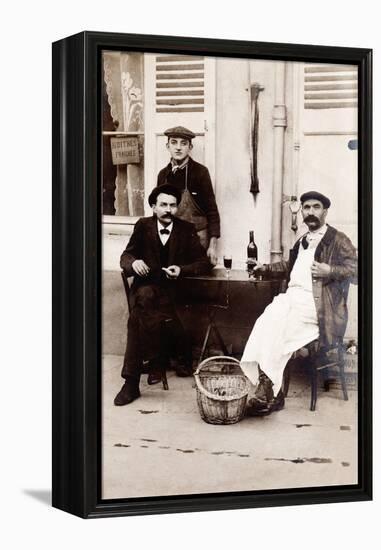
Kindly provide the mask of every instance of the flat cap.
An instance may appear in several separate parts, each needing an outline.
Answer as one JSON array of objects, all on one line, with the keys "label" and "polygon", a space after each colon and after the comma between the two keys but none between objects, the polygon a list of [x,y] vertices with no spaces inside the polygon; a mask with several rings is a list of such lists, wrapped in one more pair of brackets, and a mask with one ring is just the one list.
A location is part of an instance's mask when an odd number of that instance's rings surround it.
[{"label": "flat cap", "polygon": [[330,207],[331,203],[330,199],[324,195],[316,191],[308,191],[310,192],[306,192],[301,195],[300,200],[302,204],[306,201],[309,200],[316,200],[320,201],[323,205],[324,208],[327,209]]},{"label": "flat cap", "polygon": [[186,139],[191,140],[197,136],[193,133],[193,132],[186,128],[181,126],[177,126],[166,130],[164,133],[167,137],[180,137]]},{"label": "flat cap", "polygon": [[177,206],[180,202],[182,193],[180,189],[169,183],[165,183],[161,185],[154,188],[150,194],[148,198],[149,205],[152,206],[156,203],[157,198],[160,193],[164,193],[175,197],[177,201]]}]

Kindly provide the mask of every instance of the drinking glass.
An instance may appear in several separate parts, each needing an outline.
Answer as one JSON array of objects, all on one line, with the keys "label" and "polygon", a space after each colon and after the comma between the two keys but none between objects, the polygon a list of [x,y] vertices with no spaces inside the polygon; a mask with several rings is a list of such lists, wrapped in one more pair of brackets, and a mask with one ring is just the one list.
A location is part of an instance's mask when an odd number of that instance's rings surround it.
[{"label": "drinking glass", "polygon": [[232,258],[231,254],[226,254],[223,256],[223,260],[224,266],[227,272],[227,277],[229,277],[229,273],[232,267]]}]

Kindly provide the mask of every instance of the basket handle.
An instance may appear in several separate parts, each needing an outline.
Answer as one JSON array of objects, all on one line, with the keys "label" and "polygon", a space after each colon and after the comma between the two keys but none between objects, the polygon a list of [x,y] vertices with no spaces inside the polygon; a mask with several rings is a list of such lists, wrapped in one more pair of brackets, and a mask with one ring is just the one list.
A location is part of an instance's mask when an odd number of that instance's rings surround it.
[{"label": "basket handle", "polygon": [[[209,357],[202,361],[199,365],[194,375],[195,380],[197,387],[202,394],[209,398],[213,400],[217,400],[217,396],[205,389],[205,388],[201,383],[199,378],[199,374],[202,369],[207,363],[211,361],[222,360],[240,365],[240,361],[235,358],[227,356],[212,356],[214,357]],[[238,398],[235,396],[218,396],[218,401],[231,401]],[[248,385],[248,380],[246,380],[246,389]]]},{"label": "basket handle", "polygon": [[231,362],[240,365],[240,361],[235,358],[227,356],[213,356],[205,359],[199,364],[196,370],[195,375],[197,374],[198,375],[201,369],[209,362],[213,360],[223,360],[227,362]]}]

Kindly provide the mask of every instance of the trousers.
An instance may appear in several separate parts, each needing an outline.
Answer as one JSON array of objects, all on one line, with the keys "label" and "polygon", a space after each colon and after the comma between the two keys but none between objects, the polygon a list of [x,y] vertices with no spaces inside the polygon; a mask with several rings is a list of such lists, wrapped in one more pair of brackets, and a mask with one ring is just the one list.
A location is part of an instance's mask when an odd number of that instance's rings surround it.
[{"label": "trousers", "polygon": [[191,360],[191,343],[177,314],[175,304],[169,293],[159,285],[153,284],[147,284],[136,289],[133,304],[129,317],[127,327],[127,342],[122,371],[122,378],[132,377],[139,378],[143,370],[143,365],[146,361],[152,364],[159,364],[168,363],[170,355],[183,356],[185,362]]}]

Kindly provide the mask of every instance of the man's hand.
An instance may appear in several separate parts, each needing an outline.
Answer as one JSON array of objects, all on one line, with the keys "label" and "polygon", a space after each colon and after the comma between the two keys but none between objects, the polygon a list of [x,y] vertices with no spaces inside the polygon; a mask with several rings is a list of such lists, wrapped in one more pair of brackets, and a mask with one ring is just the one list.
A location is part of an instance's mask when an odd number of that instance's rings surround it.
[{"label": "man's hand", "polygon": [[179,277],[181,270],[182,269],[178,266],[176,265],[172,265],[166,268],[164,267],[161,269],[166,273],[166,277],[170,279],[176,279]]},{"label": "man's hand", "polygon": [[250,259],[245,263],[254,271],[261,270],[265,271],[266,269],[266,267],[262,264],[256,260]]},{"label": "man's hand", "polygon": [[311,270],[312,276],[318,278],[328,278],[331,272],[331,269],[329,265],[325,263],[320,263],[315,261],[312,263]]},{"label": "man's hand", "polygon": [[210,240],[209,246],[206,252],[207,255],[212,265],[216,265],[218,260],[217,255],[217,238],[215,237],[211,237]]},{"label": "man's hand", "polygon": [[136,274],[143,277],[148,275],[150,271],[150,269],[144,261],[142,260],[136,259],[132,264],[132,268]]}]

